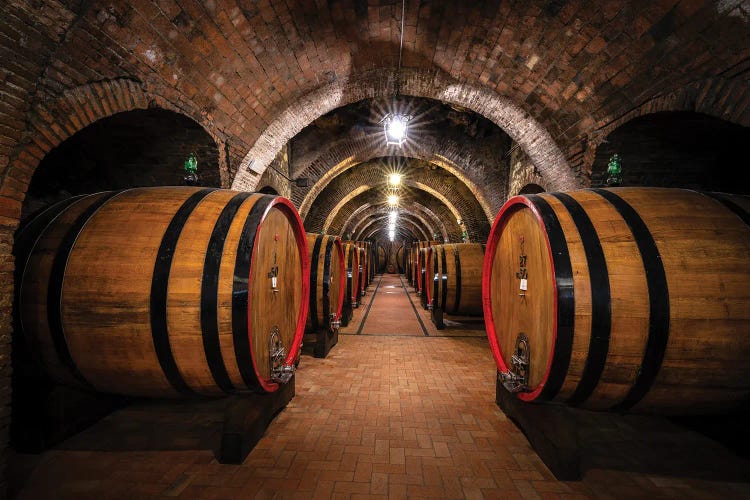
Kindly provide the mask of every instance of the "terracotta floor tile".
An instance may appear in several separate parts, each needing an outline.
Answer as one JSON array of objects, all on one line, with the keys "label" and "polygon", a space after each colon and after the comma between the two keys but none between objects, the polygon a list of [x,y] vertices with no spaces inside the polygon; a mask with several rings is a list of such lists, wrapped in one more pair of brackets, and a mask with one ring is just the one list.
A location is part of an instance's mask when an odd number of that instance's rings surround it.
[{"label": "terracotta floor tile", "polygon": [[[13,455],[11,483],[18,498],[108,498],[130,500],[145,498],[407,498],[601,498],[622,497],[735,498],[750,497],[750,465],[717,446],[662,419],[654,432],[637,426],[637,419],[622,419],[616,424],[585,429],[609,440],[592,452],[593,459],[579,482],[557,482],[521,432],[494,403],[496,370],[484,331],[470,318],[453,318],[445,331],[437,331],[415,295],[396,275],[376,279],[349,326],[324,360],[303,355],[296,378],[296,398],[272,421],[259,443],[242,465],[221,465],[215,458],[223,422],[222,403],[157,402],[137,404],[118,410],[87,430],[40,455]],[[702,464],[715,464],[717,474],[701,470]],[[648,445],[656,436],[659,447]]]}]

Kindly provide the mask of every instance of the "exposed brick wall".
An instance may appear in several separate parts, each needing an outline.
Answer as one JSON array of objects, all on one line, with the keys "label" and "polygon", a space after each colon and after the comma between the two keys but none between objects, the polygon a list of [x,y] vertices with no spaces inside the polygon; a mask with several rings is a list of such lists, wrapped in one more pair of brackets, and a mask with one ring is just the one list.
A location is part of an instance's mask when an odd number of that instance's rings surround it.
[{"label": "exposed brick wall", "polygon": [[[424,195],[420,195],[418,188],[401,195],[400,205],[411,209],[417,203],[428,208],[439,219],[445,224],[449,241],[461,241],[461,230],[456,221],[456,217],[449,207],[436,197],[436,193],[430,193],[434,199],[429,205],[425,205]],[[331,234],[342,234],[342,230],[351,213],[360,207],[366,204],[373,206],[384,206],[383,194],[375,190],[367,190],[348,201],[337,213],[324,232]],[[320,232],[306,224],[305,229],[311,232]]]},{"label": "exposed brick wall", "polygon": [[[561,151],[546,129],[516,102],[487,88],[459,81],[442,71],[406,68],[399,73],[399,90],[403,95],[433,99],[454,104],[466,108],[483,116],[500,127],[527,152],[534,162],[547,173],[549,180],[561,189],[574,187],[578,185]],[[235,189],[251,189],[255,186],[257,174],[263,171],[284,144],[320,116],[338,107],[369,98],[381,98],[392,96],[395,90],[392,70],[382,69],[354,75],[345,79],[337,80],[322,88],[304,96],[282,112],[269,126],[255,144],[241,164],[233,184]]]},{"label": "exposed brick wall", "polygon": [[492,220],[499,209],[498,200],[505,198],[507,181],[507,162],[503,161],[503,144],[497,144],[495,149],[487,146],[479,148],[469,139],[458,141],[446,136],[419,137],[410,140],[400,149],[386,147],[381,134],[373,136],[341,141],[329,149],[321,149],[318,155],[297,175],[311,179],[314,184],[308,188],[292,187],[292,199],[299,208],[302,215],[306,215],[312,204],[321,194],[332,180],[354,166],[374,159],[394,154],[406,159],[412,158],[432,163],[449,172],[470,189],[479,203],[483,213]]},{"label": "exposed brick wall", "polygon": [[[424,233],[423,236],[436,234],[440,235],[443,239],[447,239],[447,232],[444,222],[439,219],[430,209],[415,201],[407,208],[402,205],[399,209],[399,213],[405,213],[408,220],[419,227],[419,232]],[[388,211],[390,209],[379,204],[365,203],[352,212],[342,225],[341,233],[343,236],[352,235],[360,231],[361,227],[369,220],[369,218]]]},{"label": "exposed brick wall", "polygon": [[265,187],[270,187],[280,195],[288,198],[292,198],[292,187],[289,175],[289,150],[288,145],[281,149],[274,160],[269,166],[258,181],[257,188],[258,191]]},{"label": "exposed brick wall", "polygon": [[[492,221],[500,206],[497,201],[504,199],[507,186],[507,152],[510,146],[510,138],[493,123],[468,110],[452,107],[433,100],[401,97],[397,100],[364,100],[336,110],[318,119],[290,141],[293,160],[291,166],[292,177],[305,179],[307,185],[293,187],[293,199],[304,218],[313,202],[332,180],[354,166],[376,158],[390,157],[385,163],[385,169],[408,174],[408,158],[424,160],[445,169],[467,186],[478,200],[486,216]],[[381,121],[386,112],[397,110],[411,115],[409,138],[402,147],[388,146],[384,141]]]},{"label": "exposed brick wall", "polygon": [[511,148],[510,161],[510,169],[508,195],[504,201],[513,196],[519,194],[524,187],[529,184],[535,184],[544,187],[546,184],[545,180],[540,172],[520,148]]},{"label": "exposed brick wall", "polygon": [[219,187],[218,150],[215,142],[199,125],[182,115],[158,109],[126,111],[95,122],[66,140],[45,156],[34,173],[26,195],[22,219],[39,209],[73,195],[142,186],[183,185],[185,172],[183,165],[189,154],[194,153],[198,162],[199,185]]},{"label": "exposed brick wall", "polygon": [[[485,241],[489,232],[490,223],[473,194],[464,184],[444,170],[429,163],[417,160],[412,160],[403,165],[404,176],[402,182],[405,186],[401,189],[405,192],[415,188],[429,187],[432,192],[438,192],[458,214],[453,219],[461,218],[465,222],[471,241]],[[306,228],[326,228],[326,222],[335,219],[342,208],[336,205],[348,195],[362,186],[369,186],[378,192],[380,204],[385,201],[387,185],[386,172],[388,168],[383,161],[374,160],[350,169],[335,178],[319,195],[305,218]],[[422,197],[422,205],[431,206],[436,202],[430,199],[435,195]]]},{"label": "exposed brick wall", "polygon": [[576,165],[586,178],[588,185],[598,147],[613,131],[639,117],[655,113],[674,111],[690,111],[705,114],[747,127],[750,126],[750,86],[746,77],[739,67],[732,72],[740,73],[730,78],[717,77],[701,80],[650,99],[639,106],[618,117],[605,116],[598,121],[598,128],[582,141],[586,146],[578,149],[577,154],[569,152],[568,157],[572,165]]},{"label": "exposed brick wall", "polygon": [[750,171],[739,166],[747,164],[747,146],[750,142],[750,128],[737,125],[703,114],[688,112],[662,112],[641,116],[621,125],[607,136],[607,141],[597,148],[591,181],[592,186],[602,186],[606,183],[608,161],[615,152],[622,158],[622,186],[656,186],[750,194]]}]

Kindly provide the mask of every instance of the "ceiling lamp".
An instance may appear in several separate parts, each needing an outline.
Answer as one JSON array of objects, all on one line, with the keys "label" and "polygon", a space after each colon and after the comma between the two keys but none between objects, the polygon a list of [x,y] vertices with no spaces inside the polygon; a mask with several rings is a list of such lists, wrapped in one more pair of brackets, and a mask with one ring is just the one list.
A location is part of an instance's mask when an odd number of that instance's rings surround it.
[{"label": "ceiling lamp", "polygon": [[385,136],[387,145],[392,145],[400,147],[408,139],[408,123],[412,116],[389,113],[383,118]]},{"label": "ceiling lamp", "polygon": [[390,206],[394,206],[398,205],[399,199],[398,195],[392,194],[387,197],[387,201]]},{"label": "ceiling lamp", "polygon": [[402,178],[401,174],[397,173],[391,173],[388,177],[388,181],[389,185],[395,188],[400,187]]}]

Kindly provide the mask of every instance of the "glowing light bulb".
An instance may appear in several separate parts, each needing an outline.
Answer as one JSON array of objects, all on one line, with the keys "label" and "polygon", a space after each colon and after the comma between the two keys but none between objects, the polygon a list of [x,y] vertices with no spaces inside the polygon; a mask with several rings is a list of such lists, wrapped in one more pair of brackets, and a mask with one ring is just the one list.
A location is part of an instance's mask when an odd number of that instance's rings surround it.
[{"label": "glowing light bulb", "polygon": [[388,178],[389,182],[390,185],[395,187],[400,186],[401,182],[401,174],[395,173],[391,173]]},{"label": "glowing light bulb", "polygon": [[389,124],[388,128],[388,132],[391,138],[397,141],[399,141],[403,138],[405,133],[406,127],[401,118],[402,117],[396,116]]},{"label": "glowing light bulb", "polygon": [[394,206],[392,205],[397,205],[399,201],[399,197],[396,195],[389,195],[387,199],[388,204]]}]

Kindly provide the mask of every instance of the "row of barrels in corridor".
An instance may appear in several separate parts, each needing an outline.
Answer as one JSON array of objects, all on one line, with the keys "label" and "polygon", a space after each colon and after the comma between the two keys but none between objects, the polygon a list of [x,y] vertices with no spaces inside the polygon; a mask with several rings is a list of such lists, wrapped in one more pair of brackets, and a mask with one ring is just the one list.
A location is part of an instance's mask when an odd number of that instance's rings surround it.
[{"label": "row of barrels in corridor", "polygon": [[[419,242],[404,255],[406,276],[424,299],[424,305],[451,315],[484,315],[488,339],[503,385],[525,402],[553,402],[599,410],[687,413],[721,411],[750,396],[750,270],[750,235],[747,198],[656,188],[616,188],[518,196],[507,201],[495,220],[487,245]],[[55,380],[90,386],[101,391],[138,395],[220,394],[240,390],[273,391],[292,371],[305,332],[330,332],[349,321],[374,273],[376,255],[370,242],[350,242],[331,235],[305,235],[299,216],[289,201],[280,197],[215,189],[150,188],[75,197],[48,209],[19,231],[17,239],[19,324],[32,350]]]},{"label": "row of barrels in corridor", "polygon": [[307,234],[308,253],[311,261],[310,278],[310,303],[304,343],[311,346],[312,353],[318,357],[325,357],[329,349],[337,343],[339,327],[348,325],[352,317],[374,276],[374,262],[371,242],[362,241],[343,241],[338,236],[322,234]]}]

